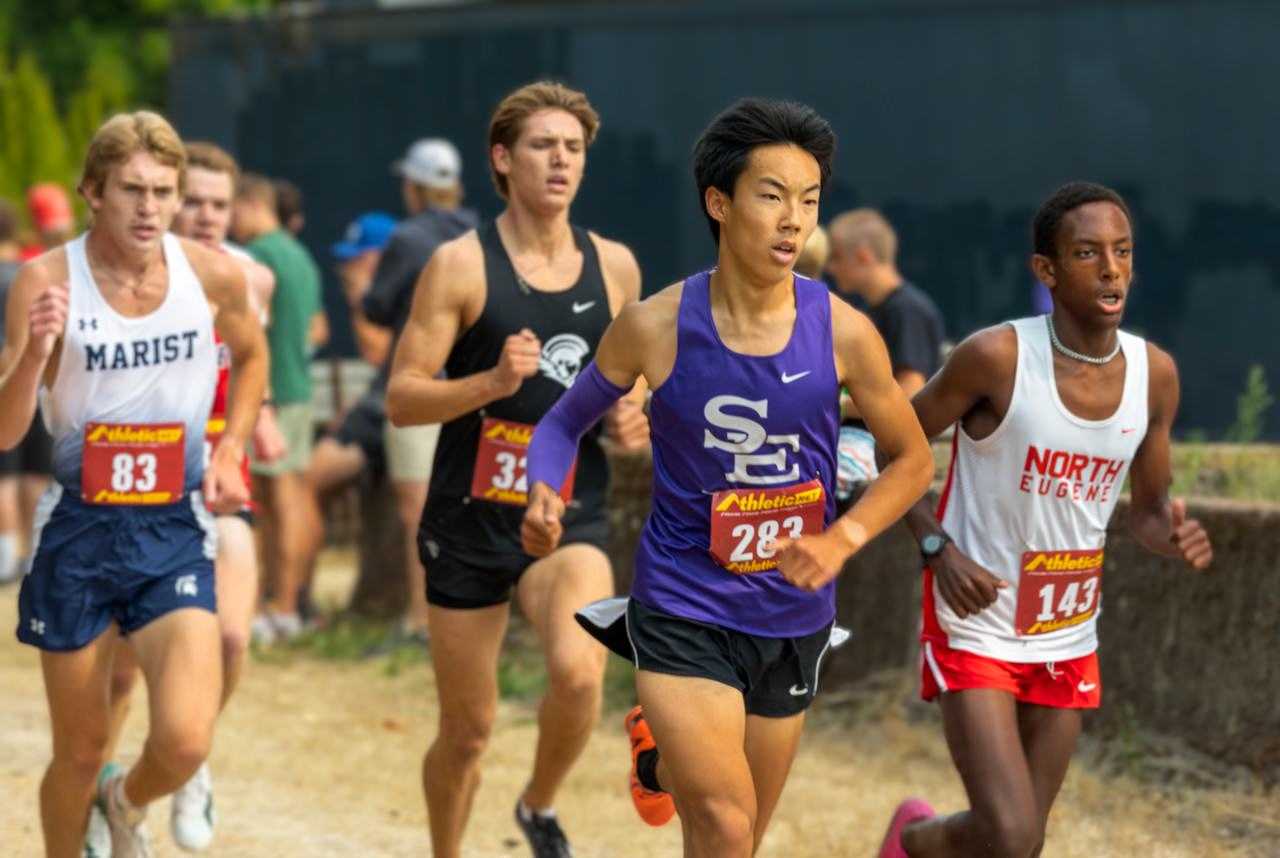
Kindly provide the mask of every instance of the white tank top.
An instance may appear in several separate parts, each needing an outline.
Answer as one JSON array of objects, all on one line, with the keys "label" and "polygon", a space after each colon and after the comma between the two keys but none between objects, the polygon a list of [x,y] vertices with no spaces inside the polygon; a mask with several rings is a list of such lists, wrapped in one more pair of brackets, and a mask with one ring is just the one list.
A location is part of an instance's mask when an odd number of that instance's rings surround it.
[{"label": "white tank top", "polygon": [[[183,490],[198,490],[202,478],[205,425],[211,408],[217,371],[212,314],[202,286],[175,236],[164,234],[163,248],[169,276],[166,295],[157,309],[142,317],[124,317],[107,303],[93,279],[85,252],[85,234],[65,245],[69,272],[69,309],[58,370],[52,387],[40,390],[45,424],[54,440],[54,478],[71,492],[80,492],[86,423],[126,426],[182,423]],[[139,430],[127,430],[136,439]]]},{"label": "white tank top", "polygon": [[1148,361],[1145,340],[1122,331],[1118,335],[1127,365],[1122,398],[1115,413],[1102,420],[1085,420],[1071,413],[1060,399],[1054,378],[1053,355],[1044,316],[1013,321],[1019,351],[1013,392],[1007,415],[990,436],[974,441],[957,425],[951,469],[939,508],[942,525],[964,553],[1009,583],[992,606],[963,620],[950,609],[929,576],[924,619],[926,638],[939,634],[950,647],[1012,662],[1052,662],[1085,656],[1097,649],[1096,624],[1101,605],[1101,570],[1106,531],[1134,454],[1145,436],[1148,422]]}]

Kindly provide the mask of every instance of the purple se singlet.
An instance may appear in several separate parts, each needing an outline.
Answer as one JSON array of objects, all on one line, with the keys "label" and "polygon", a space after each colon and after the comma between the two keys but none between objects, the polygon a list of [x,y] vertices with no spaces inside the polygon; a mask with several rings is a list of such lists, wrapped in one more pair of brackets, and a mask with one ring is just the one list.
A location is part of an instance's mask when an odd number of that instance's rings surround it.
[{"label": "purple se singlet", "polygon": [[813,633],[834,620],[834,581],[815,593],[795,588],[780,575],[770,543],[774,537],[818,534],[833,520],[839,413],[839,384],[834,362],[830,296],[824,285],[795,274],[796,321],[783,351],[765,357],[732,352],[720,339],[711,312],[709,271],[686,278],[678,311],[676,360],[670,377],[652,394],[651,411],[653,462],[652,510],[640,538],[632,596],[645,605],[672,615],[766,637],[794,637]]}]

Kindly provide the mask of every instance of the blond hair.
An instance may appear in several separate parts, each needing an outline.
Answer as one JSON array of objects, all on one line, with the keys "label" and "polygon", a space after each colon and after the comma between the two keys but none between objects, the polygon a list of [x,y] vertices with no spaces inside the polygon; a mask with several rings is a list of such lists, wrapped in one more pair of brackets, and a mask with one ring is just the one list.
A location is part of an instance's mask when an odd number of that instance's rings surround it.
[{"label": "blond hair", "polygon": [[185,148],[188,169],[201,169],[217,173],[223,173],[229,175],[234,189],[239,179],[240,169],[234,157],[220,147],[210,142],[200,141],[195,141],[187,144]]},{"label": "blond hair", "polygon": [[802,275],[816,279],[821,277],[830,253],[830,245],[827,232],[818,224],[814,229],[795,262],[794,269]]},{"label": "blond hair", "polygon": [[182,141],[172,125],[162,116],[149,110],[113,115],[101,125],[89,143],[81,179],[78,186],[82,193],[88,187],[100,193],[111,169],[123,163],[136,153],[147,152],[163,165],[177,168],[179,176],[179,190],[183,185],[185,176],[186,154]]},{"label": "blond hair", "polygon": [[[599,117],[584,93],[553,81],[539,81],[521,87],[506,96],[496,107],[490,121],[488,137],[488,149],[491,154],[494,146],[500,144],[509,149],[514,145],[523,129],[524,121],[533,114],[543,109],[562,109],[577,118],[583,127],[585,144],[590,147],[596,136],[600,123]],[[490,155],[491,177],[500,196],[507,198],[507,178],[496,171]]]},{"label": "blond hair", "polygon": [[858,208],[842,214],[832,221],[829,225],[832,240],[847,248],[867,247],[878,263],[895,264],[897,249],[897,236],[891,225],[878,210],[868,208]]}]

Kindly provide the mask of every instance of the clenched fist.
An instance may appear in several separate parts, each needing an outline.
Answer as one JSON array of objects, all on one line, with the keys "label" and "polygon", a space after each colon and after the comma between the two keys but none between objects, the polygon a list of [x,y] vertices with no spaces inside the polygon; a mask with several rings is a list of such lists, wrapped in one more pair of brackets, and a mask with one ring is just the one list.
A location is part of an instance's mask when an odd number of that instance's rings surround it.
[{"label": "clenched fist", "polygon": [[58,284],[47,288],[34,300],[30,307],[28,316],[29,320],[27,350],[32,356],[42,360],[50,357],[57,340],[65,332],[69,309],[69,291],[66,284]]},{"label": "clenched fist", "polygon": [[493,370],[494,376],[504,397],[514,395],[519,389],[524,380],[533,376],[538,372],[542,346],[541,342],[530,329],[526,328],[507,337],[498,362]]}]

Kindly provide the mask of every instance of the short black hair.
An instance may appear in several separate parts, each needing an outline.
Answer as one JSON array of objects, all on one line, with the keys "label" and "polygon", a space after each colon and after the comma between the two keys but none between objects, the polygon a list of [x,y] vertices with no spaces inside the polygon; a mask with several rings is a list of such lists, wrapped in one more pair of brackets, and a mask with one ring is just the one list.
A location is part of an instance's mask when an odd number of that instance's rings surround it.
[{"label": "short black hair", "polygon": [[795,102],[756,98],[745,98],[737,102],[714,118],[700,136],[694,148],[694,172],[700,207],[707,218],[714,240],[719,244],[719,224],[705,211],[705,191],[711,186],[731,196],[737,179],[745,169],[751,152],[758,147],[777,144],[792,144],[810,153],[818,161],[823,188],[829,179],[836,145],[836,136],[829,123],[812,108]]},{"label": "short black hair", "polygon": [[1056,240],[1061,222],[1067,213],[1084,205],[1097,202],[1111,202],[1122,210],[1129,222],[1131,232],[1133,228],[1133,219],[1128,205],[1118,192],[1108,187],[1091,182],[1077,181],[1062,185],[1041,204],[1032,221],[1033,253],[1053,258],[1056,252]]}]

